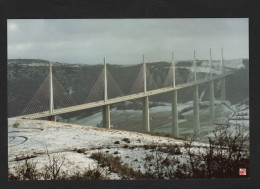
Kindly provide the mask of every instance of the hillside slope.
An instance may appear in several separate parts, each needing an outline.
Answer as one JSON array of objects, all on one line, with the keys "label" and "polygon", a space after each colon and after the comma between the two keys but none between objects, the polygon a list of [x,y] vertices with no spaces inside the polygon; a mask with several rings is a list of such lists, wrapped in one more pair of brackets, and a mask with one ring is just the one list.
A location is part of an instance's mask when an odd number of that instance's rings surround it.
[{"label": "hillside slope", "polygon": [[[12,60],[8,60],[8,117],[20,115],[29,103],[40,86],[49,73],[48,61],[28,59],[14,59]],[[77,103],[80,104],[84,103],[88,96],[103,68],[103,64],[95,65],[65,64],[58,63],[53,63],[53,74],[61,84]],[[231,77],[227,77],[227,99],[235,103],[239,102],[242,99],[248,97],[248,87],[249,83],[248,68],[248,60],[244,59],[243,62],[241,60],[237,60],[226,62],[226,66],[231,67],[241,68],[239,72]],[[141,64],[136,64],[131,66],[113,65],[108,64],[107,68],[123,93],[128,95],[134,83],[141,68]],[[156,63],[147,63],[147,68],[156,84],[159,89],[163,85],[170,67],[170,62],[158,62]],[[185,66],[185,62],[179,62],[176,67],[176,84],[185,83],[189,76],[191,67]],[[187,88],[178,91],[178,101],[181,103],[188,101],[192,98],[190,94],[194,90],[191,88]],[[155,101],[171,102],[171,93],[164,93],[166,94],[151,96],[150,101]],[[208,71],[208,61],[201,61],[201,67],[197,68],[199,72],[203,72]],[[220,82],[216,80],[215,91],[216,98],[220,97]],[[200,85],[199,94],[203,91],[207,85]],[[215,67],[218,68],[218,62],[215,62]],[[206,91],[205,96],[208,96],[208,91]],[[192,61],[188,61],[188,63],[192,63]],[[148,91],[150,89],[148,84]],[[110,90],[109,85],[108,88]]]},{"label": "hillside slope", "polygon": [[[115,130],[110,130],[102,128],[98,128],[89,126],[84,126],[37,120],[30,120],[8,119],[8,135],[9,139],[8,144],[8,159],[9,169],[11,172],[15,172],[15,167],[24,161],[25,157],[37,163],[37,169],[41,170],[48,161],[48,156],[46,152],[52,156],[65,157],[65,163],[61,170],[66,172],[67,177],[74,174],[77,172],[83,172],[87,170],[98,166],[97,162],[91,157],[91,153],[100,152],[120,157],[122,161],[122,164],[127,164],[136,171],[140,171],[143,173],[152,168],[145,167],[146,158],[159,151],[154,149],[159,145],[163,148],[172,147],[170,152],[165,151],[161,154],[165,158],[176,158],[180,162],[185,162],[184,143],[184,141],[166,137],[154,136],[146,134]],[[110,172],[106,177],[110,179],[121,179],[122,177],[118,174]],[[206,144],[194,142],[193,145],[206,146]]]}]

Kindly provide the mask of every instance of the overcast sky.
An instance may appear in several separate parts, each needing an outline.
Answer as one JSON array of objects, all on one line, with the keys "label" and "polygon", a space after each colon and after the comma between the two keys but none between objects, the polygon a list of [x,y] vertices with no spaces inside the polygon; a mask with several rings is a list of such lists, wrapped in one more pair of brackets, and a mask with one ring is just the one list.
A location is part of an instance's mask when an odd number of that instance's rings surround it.
[{"label": "overcast sky", "polygon": [[96,64],[101,63],[106,56],[108,62],[112,64],[134,64],[142,62],[142,55],[145,54],[146,62],[167,61],[171,61],[171,54],[174,50],[175,60],[187,60],[193,58],[193,50],[196,50],[196,55],[198,59],[208,59],[209,55],[209,48],[212,48],[212,53],[213,59],[220,59],[220,50],[223,46],[225,59],[242,58],[248,58],[249,54],[248,25],[248,19],[244,18],[240,19],[236,18],[232,19],[8,19],[8,59],[18,58],[41,59],[52,61],[71,63]]}]

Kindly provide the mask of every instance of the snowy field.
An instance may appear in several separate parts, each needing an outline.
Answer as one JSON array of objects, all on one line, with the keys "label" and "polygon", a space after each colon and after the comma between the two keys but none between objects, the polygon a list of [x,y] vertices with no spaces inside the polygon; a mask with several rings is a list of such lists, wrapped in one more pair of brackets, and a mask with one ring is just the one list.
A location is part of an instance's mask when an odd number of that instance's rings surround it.
[{"label": "snowy field", "polygon": [[[40,169],[48,162],[48,156],[46,155],[46,151],[53,156],[61,156],[65,158],[65,166],[61,169],[69,175],[78,171],[83,172],[87,169],[95,168],[97,166],[97,162],[90,158],[91,153],[96,152],[102,152],[110,154],[114,154],[117,151],[123,162],[131,166],[136,170],[145,171],[144,164],[145,155],[153,152],[149,149],[143,148],[148,145],[170,146],[174,145],[183,146],[183,141],[171,138],[155,136],[133,132],[114,130],[109,130],[102,128],[69,124],[38,120],[31,120],[9,119],[8,122],[8,162],[10,171],[14,171],[14,167],[25,160],[22,159],[27,156],[32,158],[34,162],[37,162],[37,168]],[[110,179],[121,179],[118,175],[110,173]],[[198,143],[194,143],[194,145],[204,146],[207,144]],[[125,138],[129,139],[129,143],[124,141]],[[77,152],[80,150],[84,150],[81,152]]]}]

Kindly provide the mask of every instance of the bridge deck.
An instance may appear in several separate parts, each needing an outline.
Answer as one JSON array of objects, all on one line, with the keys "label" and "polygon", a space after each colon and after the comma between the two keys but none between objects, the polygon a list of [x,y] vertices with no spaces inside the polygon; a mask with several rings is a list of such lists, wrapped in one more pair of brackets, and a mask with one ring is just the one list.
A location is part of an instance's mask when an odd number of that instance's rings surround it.
[{"label": "bridge deck", "polygon": [[30,114],[14,117],[12,118],[36,119],[35,118],[47,117],[49,116],[62,114],[76,111],[83,110],[91,108],[103,106],[109,104],[114,104],[120,102],[131,100],[153,95],[159,94],[176,90],[200,84],[209,82],[210,81],[222,78],[232,74],[239,70],[232,70],[221,75],[213,76],[212,78],[194,81],[183,84],[176,85],[176,87],[175,88],[171,87],[167,87],[159,89],[148,91],[145,94],[144,92],[120,97],[109,99],[105,102],[106,101],[100,101],[89,103],[73,106],[68,107],[59,109],[56,109],[52,114],[48,111],[42,112],[40,113]]}]

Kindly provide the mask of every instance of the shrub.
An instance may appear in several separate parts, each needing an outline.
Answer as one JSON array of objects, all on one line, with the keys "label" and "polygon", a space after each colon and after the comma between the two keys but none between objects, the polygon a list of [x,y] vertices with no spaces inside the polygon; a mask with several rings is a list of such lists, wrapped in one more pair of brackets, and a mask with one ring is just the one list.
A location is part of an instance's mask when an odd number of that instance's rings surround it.
[{"label": "shrub", "polygon": [[36,166],[37,162],[35,162],[31,159],[30,161],[28,156],[26,156],[25,159],[21,165],[20,161],[15,168],[15,173],[17,174],[13,174],[9,172],[8,179],[11,180],[37,180],[39,178],[39,174],[36,169]]},{"label": "shrub", "polygon": [[14,123],[13,127],[16,128],[20,125],[17,121],[16,123]]},{"label": "shrub", "polygon": [[86,151],[86,149],[84,148],[80,149],[75,150],[79,153],[85,153]]},{"label": "shrub", "polygon": [[58,180],[62,179],[61,171],[60,171],[62,166],[63,166],[65,161],[65,157],[63,157],[60,155],[54,155],[51,157],[47,149],[46,148],[47,152],[48,160],[48,164],[45,164],[43,169],[42,176],[43,176],[45,180]]},{"label": "shrub", "polygon": [[100,152],[96,152],[98,153],[92,153],[90,157],[91,158],[97,160],[98,162],[101,161],[102,157],[103,159],[103,154]]},{"label": "shrub", "polygon": [[90,169],[86,171],[83,178],[86,179],[95,179],[100,180],[98,179],[103,179],[101,172],[100,173],[99,169],[96,169],[92,170]]},{"label": "shrub", "polygon": [[[150,179],[158,179],[173,178],[173,172],[175,171],[175,167],[173,167],[177,164],[177,160],[173,157],[175,156],[170,156],[168,152],[167,153],[167,148],[163,148],[157,145],[156,150],[149,154],[146,154],[144,167],[147,169],[150,177]],[[150,170],[153,170],[153,172],[150,172]]]},{"label": "shrub", "polygon": [[[186,143],[186,148],[189,159],[185,167],[188,171],[184,172],[179,171],[175,173],[175,178],[232,178],[239,177],[239,168],[245,168],[249,171],[249,151],[246,149],[244,149],[245,145],[245,142],[249,140],[249,135],[244,133],[245,130],[238,125],[237,126],[235,132],[228,131],[226,125],[219,125],[213,132],[213,137],[208,137],[209,143],[209,147],[205,148],[202,152],[198,151],[198,154],[194,154],[191,149],[195,147],[192,147],[193,139]],[[179,169],[184,169],[184,167],[179,167]],[[247,177],[249,176],[247,173]]]},{"label": "shrub", "polygon": [[144,179],[148,178],[148,173],[147,175],[140,172],[141,171],[136,171],[132,168],[128,166],[130,165],[124,164],[122,162],[121,157],[117,156],[110,155],[108,154],[104,154],[100,152],[95,152],[97,153],[92,153],[91,157],[99,162],[97,163],[102,165],[100,166],[107,167],[110,172],[114,172],[121,176],[123,180],[124,179]]},{"label": "shrub", "polygon": [[125,138],[121,140],[125,142],[127,143],[130,143],[130,139],[129,138]]}]

